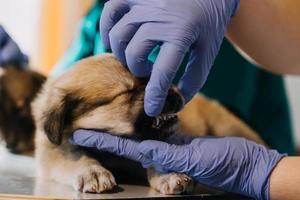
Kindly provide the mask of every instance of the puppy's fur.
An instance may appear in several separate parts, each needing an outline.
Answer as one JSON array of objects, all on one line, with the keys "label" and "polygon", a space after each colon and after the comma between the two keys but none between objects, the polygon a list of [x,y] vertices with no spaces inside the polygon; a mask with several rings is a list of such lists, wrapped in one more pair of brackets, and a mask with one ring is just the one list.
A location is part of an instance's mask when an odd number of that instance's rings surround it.
[{"label": "puppy's fur", "polygon": [[[49,178],[72,186],[77,190],[85,192],[100,192],[112,189],[116,184],[114,176],[109,170],[113,170],[111,166],[112,155],[106,155],[96,156],[82,148],[69,144],[68,139],[76,129],[92,129],[105,131],[115,135],[119,135],[127,137],[137,137],[143,139],[160,139],[175,132],[177,121],[174,117],[163,118],[162,125],[157,127],[153,126],[157,119],[146,116],[143,110],[145,82],[137,79],[118,61],[111,54],[100,56],[90,57],[80,61],[68,72],[56,78],[48,79],[38,97],[33,104],[33,111],[36,122],[36,158],[38,162],[38,172],[40,177]],[[209,100],[202,96],[197,96],[179,113],[180,125],[177,130],[183,133],[198,136],[210,135],[223,136],[241,136],[260,143],[264,143],[254,131],[216,102]],[[174,173],[168,174],[159,174],[150,169],[148,173],[148,179],[150,186],[164,194],[178,194],[190,190],[193,181],[187,175]],[[183,103],[182,97],[176,89],[171,87],[162,116],[167,116],[180,110]],[[117,163],[115,175],[119,171],[123,171],[124,163]]]},{"label": "puppy's fur", "polygon": [[40,89],[42,85],[45,80],[44,76],[27,68],[21,68],[16,65],[7,65],[0,68],[0,129],[0,133],[1,137],[5,142],[7,147],[11,152],[16,153],[32,153],[34,149],[34,138],[35,126],[32,115],[30,105],[33,100]]}]

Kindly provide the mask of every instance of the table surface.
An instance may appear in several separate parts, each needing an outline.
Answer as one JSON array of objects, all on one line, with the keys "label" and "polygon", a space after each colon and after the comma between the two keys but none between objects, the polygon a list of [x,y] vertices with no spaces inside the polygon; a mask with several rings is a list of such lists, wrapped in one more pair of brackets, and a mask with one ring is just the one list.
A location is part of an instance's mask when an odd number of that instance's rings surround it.
[{"label": "table surface", "polygon": [[198,193],[193,195],[173,195],[171,196],[163,195],[146,186],[130,185],[120,185],[114,192],[102,194],[83,193],[75,191],[72,187],[52,181],[40,180],[35,177],[35,163],[34,158],[27,156],[15,155],[7,152],[3,145],[0,145],[0,199],[54,199],[52,198],[59,199],[159,199],[163,198],[182,199],[232,199],[241,200],[246,198],[229,195],[219,194],[218,195],[202,194]]}]

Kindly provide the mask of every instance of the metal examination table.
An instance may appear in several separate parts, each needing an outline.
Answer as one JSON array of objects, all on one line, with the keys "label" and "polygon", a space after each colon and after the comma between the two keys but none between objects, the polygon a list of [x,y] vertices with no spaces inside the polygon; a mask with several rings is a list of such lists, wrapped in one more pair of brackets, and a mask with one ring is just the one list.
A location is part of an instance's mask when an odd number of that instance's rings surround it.
[{"label": "metal examination table", "polygon": [[7,152],[5,148],[0,145],[0,199],[161,199],[165,198],[170,199],[190,199],[213,200],[225,199],[240,200],[245,200],[249,198],[232,195],[222,194],[216,194],[212,195],[206,194],[182,195],[171,195],[173,196],[162,195],[148,187],[144,186],[130,185],[120,185],[118,190],[112,193],[99,194],[83,193],[74,191],[72,187],[54,182],[51,181],[39,180],[35,177],[34,159],[32,157],[16,155]]}]

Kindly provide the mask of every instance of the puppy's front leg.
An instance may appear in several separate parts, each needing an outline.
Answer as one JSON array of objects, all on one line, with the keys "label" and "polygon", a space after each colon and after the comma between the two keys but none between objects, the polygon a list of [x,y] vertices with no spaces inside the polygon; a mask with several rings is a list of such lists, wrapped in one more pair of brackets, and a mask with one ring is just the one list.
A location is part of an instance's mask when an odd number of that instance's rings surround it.
[{"label": "puppy's front leg", "polygon": [[86,192],[95,192],[99,193],[105,191],[113,189],[113,188],[116,184],[115,180],[113,176],[110,171],[107,170],[103,167],[95,160],[91,159],[87,157],[82,157],[77,163],[80,167],[79,169],[75,171],[75,173],[73,177],[72,184],[75,189],[79,191]]},{"label": "puppy's front leg", "polygon": [[37,153],[38,171],[40,177],[54,180],[64,184],[72,185],[75,189],[84,192],[96,192],[98,193],[112,189],[116,184],[115,180],[112,174],[107,170],[97,161],[89,157],[82,151],[71,152],[69,153],[61,149],[63,147],[56,147],[58,148],[44,149],[39,148]]},{"label": "puppy's front leg", "polygon": [[163,194],[169,194],[167,195],[173,194],[190,193],[193,191],[194,187],[194,183],[192,179],[188,176],[184,174],[175,173],[161,174],[157,172],[152,168],[148,168],[147,171],[148,180],[151,187]]}]

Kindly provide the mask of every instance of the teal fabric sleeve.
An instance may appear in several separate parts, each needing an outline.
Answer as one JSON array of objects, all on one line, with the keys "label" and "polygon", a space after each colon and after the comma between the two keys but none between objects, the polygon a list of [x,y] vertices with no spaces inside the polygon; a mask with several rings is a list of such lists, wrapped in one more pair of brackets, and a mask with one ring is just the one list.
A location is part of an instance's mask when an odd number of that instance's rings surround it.
[{"label": "teal fabric sleeve", "polygon": [[84,18],[80,21],[79,25],[79,29],[76,36],[71,45],[64,55],[54,67],[50,75],[56,76],[61,74],[68,70],[75,62],[81,59],[91,55],[105,53],[106,51],[101,41],[99,30],[99,21],[102,10],[104,5],[104,1],[96,1],[94,6],[90,10]]}]

